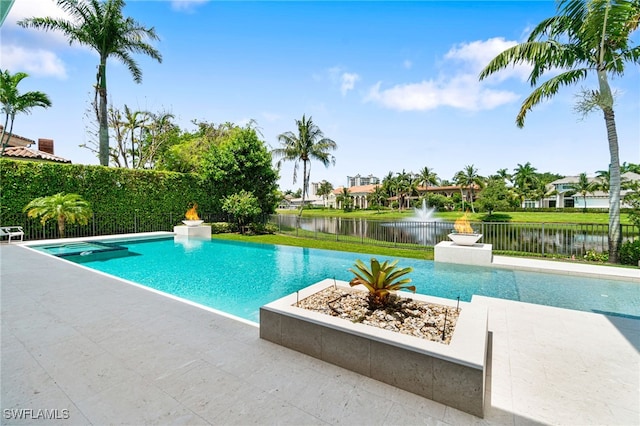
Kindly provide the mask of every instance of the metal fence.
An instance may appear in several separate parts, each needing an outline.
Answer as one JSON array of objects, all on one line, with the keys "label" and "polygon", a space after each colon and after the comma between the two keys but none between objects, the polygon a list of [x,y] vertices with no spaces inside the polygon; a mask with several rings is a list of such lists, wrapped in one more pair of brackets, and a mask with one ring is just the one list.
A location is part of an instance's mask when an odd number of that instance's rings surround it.
[{"label": "metal fence", "polygon": [[[136,211],[129,215],[107,215],[94,213],[86,225],[73,224],[67,223],[65,227],[65,237],[83,237],[132,233],[163,231],[173,231],[173,227],[181,224],[185,214],[141,212]],[[10,218],[2,217],[2,226],[22,226],[25,233],[24,238],[28,240],[55,239],[60,237],[56,221],[52,220],[42,224],[39,219],[29,219],[25,213]],[[207,222],[227,222],[229,217],[204,213],[199,213],[200,218]]]},{"label": "metal fence", "polygon": [[[382,246],[421,249],[430,249],[439,242],[449,240],[448,235],[454,228],[454,222],[442,221],[421,222],[415,221],[380,221],[365,219],[323,218],[300,218],[296,215],[272,215],[269,220],[282,233],[319,239],[357,243]],[[586,252],[591,250],[601,253],[608,251],[608,224],[541,223],[479,223],[472,223],[473,230],[484,235],[480,242],[493,245],[493,250],[499,252],[534,254],[545,256],[561,255],[566,256],[583,256]],[[631,225],[621,225],[623,241],[640,238],[638,228]]]}]

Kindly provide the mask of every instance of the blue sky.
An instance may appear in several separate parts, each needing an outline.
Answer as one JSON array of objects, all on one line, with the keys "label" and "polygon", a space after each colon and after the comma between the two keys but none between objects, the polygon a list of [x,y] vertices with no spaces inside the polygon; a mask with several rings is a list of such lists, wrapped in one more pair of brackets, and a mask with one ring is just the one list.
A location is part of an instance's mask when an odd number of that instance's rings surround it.
[{"label": "blue sky", "polygon": [[[294,2],[129,1],[124,12],[146,26],[154,26],[161,40],[154,44],[164,57],[161,65],[143,56],[135,57],[144,72],[142,84],[135,84],[127,69],[113,59],[107,66],[109,99],[115,106],[173,112],[182,128],[193,130],[192,120],[243,123],[255,119],[269,147],[278,147],[277,134],[296,129],[294,121],[306,113],[337,144],[336,165],[325,169],[320,163],[312,162],[311,181],[328,180],[337,187],[346,183],[346,176],[374,174],[382,178],[390,171],[417,171],[427,165],[442,178],[449,179],[466,165],[474,164],[484,176],[529,162],[540,171],[574,175],[608,169],[609,154],[604,121],[600,112],[583,118],[573,110],[579,88],[595,88],[595,78],[563,90],[552,100],[530,111],[524,129],[517,128],[514,121],[521,103],[531,90],[526,80],[527,68],[510,69],[480,83],[476,76],[487,62],[507,47],[524,40],[533,26],[556,12],[553,1]],[[53,0],[17,0],[1,30],[0,68],[27,72],[31,76],[20,83],[20,91],[39,90],[49,94],[54,106],[16,117],[14,133],[33,139],[54,138],[56,153],[76,163],[95,164],[99,162],[90,151],[77,147],[87,139],[85,113],[93,94],[98,56],[86,47],[70,46],[61,35],[17,27],[16,20],[33,16],[55,16],[60,13]],[[618,94],[616,111],[621,161],[640,163],[640,68],[628,66],[625,76],[611,81]],[[280,184],[283,189],[294,189],[291,164],[282,167]]]}]

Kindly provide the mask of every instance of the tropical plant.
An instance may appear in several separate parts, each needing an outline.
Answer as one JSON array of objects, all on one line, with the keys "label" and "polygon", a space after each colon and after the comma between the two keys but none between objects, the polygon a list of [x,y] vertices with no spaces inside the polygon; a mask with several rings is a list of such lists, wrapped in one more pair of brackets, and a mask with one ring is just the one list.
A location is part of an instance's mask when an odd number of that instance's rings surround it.
[{"label": "tropical plant", "polygon": [[640,239],[636,239],[634,240],[627,241],[621,246],[620,253],[620,262],[623,264],[636,265],[640,265]]},{"label": "tropical plant", "polygon": [[401,278],[414,270],[410,267],[397,269],[398,259],[392,262],[384,261],[381,265],[376,258],[370,258],[370,269],[359,259],[356,260],[355,269],[351,268],[348,270],[356,276],[350,282],[350,286],[363,285],[369,291],[368,300],[370,309],[374,310],[387,306],[390,300],[390,296],[392,292],[400,290],[409,290],[415,293],[416,289],[413,285],[409,286],[411,278]]},{"label": "tropical plant", "polygon": [[312,120],[311,116],[307,119],[304,114],[301,120],[295,120],[297,130],[297,134],[290,131],[278,135],[278,139],[282,146],[281,148],[277,148],[272,151],[273,157],[282,159],[278,163],[279,168],[281,165],[281,161],[294,161],[293,183],[295,184],[297,180],[297,173],[300,161],[303,163],[303,173],[302,200],[299,215],[301,217],[306,194],[307,196],[310,177],[310,160],[319,160],[326,168],[331,164],[335,164],[335,157],[329,153],[337,149],[337,145],[333,140],[326,138],[320,129]]},{"label": "tropical plant", "polygon": [[380,185],[376,185],[371,193],[367,194],[367,200],[370,206],[376,207],[379,212],[380,206],[384,206],[387,199],[387,195],[382,186]]},{"label": "tropical plant", "polygon": [[[29,75],[23,72],[18,72],[12,75],[7,69],[0,72],[0,103],[2,103],[2,110],[5,115],[5,119],[4,124],[0,138],[0,155],[3,155],[5,149],[8,145],[13,129],[15,117],[18,113],[24,113],[29,114],[32,108],[39,107],[46,108],[52,105],[50,99],[45,93],[38,91],[30,91],[20,95],[17,85]],[[8,132],[6,126],[9,125]]]},{"label": "tropical plant", "polygon": [[[474,204],[473,204],[475,196],[475,187],[482,188],[484,184],[484,180],[482,176],[478,175],[478,169],[475,168],[474,165],[467,165],[462,170],[457,172],[454,177],[454,181],[456,182],[456,185],[460,186],[461,196],[464,187],[469,191],[470,197],[469,199],[471,207],[473,213],[475,213]],[[464,204],[464,197],[462,197],[463,201]]]},{"label": "tropical plant", "polygon": [[322,197],[325,206],[326,208],[326,202],[328,195],[334,190],[333,185],[329,182],[325,180],[323,180],[318,187],[316,194]]},{"label": "tropical plant", "polygon": [[254,221],[261,211],[258,200],[251,192],[243,190],[239,192],[228,196],[223,199],[222,210],[233,216],[236,221],[240,233],[244,235],[244,228],[246,224]]},{"label": "tropical plant", "polygon": [[419,185],[426,187],[434,186],[438,185],[439,181],[437,174],[433,170],[426,166],[418,172],[417,176],[417,181]]},{"label": "tropical plant", "polygon": [[89,203],[78,194],[68,193],[59,193],[54,195],[34,199],[25,206],[23,211],[27,213],[29,218],[35,218],[39,217],[43,226],[48,220],[53,219],[57,221],[60,238],[65,236],[65,223],[78,223],[82,225],[86,225],[93,214]]},{"label": "tropical plant", "polygon": [[348,188],[344,187],[343,187],[340,193],[337,195],[336,200],[338,204],[342,206],[343,211],[347,212],[352,210],[353,204],[353,199]]},{"label": "tropical plant", "polygon": [[[596,73],[599,89],[582,91],[582,99],[575,109],[585,114],[598,109],[603,112],[610,154],[609,231],[608,237],[610,262],[617,263],[621,241],[620,218],[620,202],[621,190],[619,149],[614,110],[614,96],[609,83],[610,76],[624,75],[625,63],[640,64],[640,46],[630,46],[630,36],[640,25],[640,0],[559,0],[557,15],[544,20],[534,28],[526,42],[514,46],[497,55],[480,73],[480,80],[508,67],[523,63],[533,66],[528,79],[534,90],[523,102],[516,118],[517,127],[523,127],[526,115],[533,107],[557,94],[560,88],[585,80],[590,74]],[[539,79],[548,71],[553,76],[538,86]]]},{"label": "tropical plant", "polygon": [[587,173],[581,173],[578,178],[577,182],[569,184],[568,187],[573,191],[582,195],[584,203],[584,210],[586,213],[586,196],[587,194],[595,192],[598,186],[598,182],[590,182],[586,174]]},{"label": "tropical plant", "polygon": [[518,163],[512,175],[515,190],[520,198],[520,207],[523,207],[525,199],[534,197],[535,190],[539,188],[540,184],[536,171],[536,168],[532,166],[530,162],[528,162],[523,165]]},{"label": "tropical plant", "polygon": [[70,20],[48,17],[35,17],[21,20],[17,23],[22,27],[41,29],[48,31],[61,31],[68,39],[70,44],[76,43],[90,47],[98,53],[99,59],[98,71],[96,75],[95,96],[99,101],[94,103],[99,106],[95,112],[99,123],[99,160],[101,165],[109,166],[109,141],[107,99],[106,65],[109,58],[116,58],[128,68],[136,84],[142,81],[142,71],[132,57],[131,53],[142,53],[162,63],[162,58],[159,52],[145,41],[159,40],[153,27],[146,28],[132,18],[123,16],[122,11],[125,5],[124,0],[56,0],[57,5],[70,15]]}]

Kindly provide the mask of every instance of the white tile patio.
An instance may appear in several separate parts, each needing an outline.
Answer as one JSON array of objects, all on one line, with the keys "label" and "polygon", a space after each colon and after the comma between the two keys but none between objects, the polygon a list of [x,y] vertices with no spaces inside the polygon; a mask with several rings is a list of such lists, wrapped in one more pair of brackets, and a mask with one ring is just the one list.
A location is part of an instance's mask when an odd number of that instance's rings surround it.
[{"label": "white tile patio", "polygon": [[20,247],[4,245],[0,247],[1,366],[1,424],[34,424],[36,419],[16,419],[16,414],[38,414],[37,410],[68,410],[68,418],[54,421],[59,424],[335,424],[443,425],[482,424],[526,425],[531,424],[585,424],[640,425],[640,319],[607,316],[476,296],[473,302],[488,306],[492,336],[491,366],[486,419],[480,419],[259,339],[258,327],[220,315]]}]

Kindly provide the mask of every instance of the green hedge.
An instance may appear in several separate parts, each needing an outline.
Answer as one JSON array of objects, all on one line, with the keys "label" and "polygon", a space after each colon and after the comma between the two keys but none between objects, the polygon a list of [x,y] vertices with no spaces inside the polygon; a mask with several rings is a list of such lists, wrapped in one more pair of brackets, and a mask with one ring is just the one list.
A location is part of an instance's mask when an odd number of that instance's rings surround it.
[{"label": "green hedge", "polygon": [[61,192],[79,194],[90,202],[95,215],[102,218],[103,223],[116,219],[122,225],[136,217],[138,221],[161,216],[166,217],[171,215],[177,224],[183,217],[186,210],[195,202],[199,204],[198,211],[212,213],[212,204],[200,181],[199,177],[192,174],[111,168],[101,166],[75,165],[0,159],[0,224],[4,226],[25,224],[24,206],[34,198],[51,195]]}]

